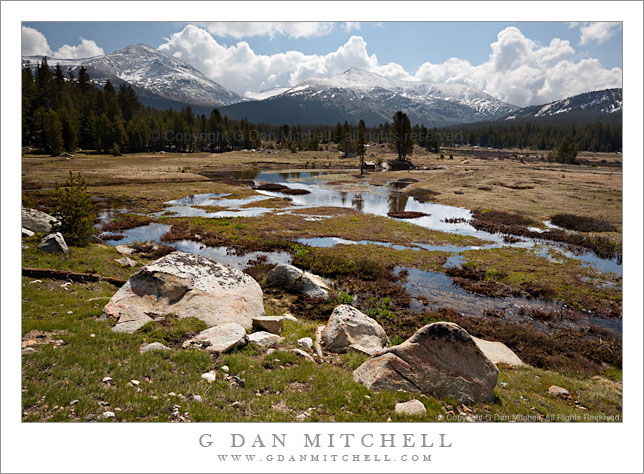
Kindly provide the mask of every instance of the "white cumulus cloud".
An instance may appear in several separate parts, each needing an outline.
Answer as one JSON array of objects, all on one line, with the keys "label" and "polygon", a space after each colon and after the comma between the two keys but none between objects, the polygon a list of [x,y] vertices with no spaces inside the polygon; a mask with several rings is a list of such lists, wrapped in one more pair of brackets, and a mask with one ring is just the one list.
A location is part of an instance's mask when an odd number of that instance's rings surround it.
[{"label": "white cumulus cloud", "polygon": [[591,22],[589,23],[585,23],[580,26],[580,45],[584,45],[593,41],[599,44],[603,43],[616,33],[621,27],[621,22]]},{"label": "white cumulus cloud", "polygon": [[613,87],[622,87],[622,70],[618,68],[606,69],[595,59],[585,59],[578,62],[573,61],[575,53],[569,41],[553,38],[548,46],[542,46],[527,38],[515,27],[508,27],[498,33],[497,40],[490,45],[491,51],[488,61],[475,66],[463,59],[452,58],[440,64],[424,63],[414,75],[420,80],[439,82],[456,82],[472,86],[511,104],[522,106],[544,103],[592,90]]},{"label": "white cumulus cloud", "polygon": [[[279,86],[293,86],[306,79],[341,73],[352,67],[358,67],[373,71],[380,67],[375,54],[369,55],[363,38],[359,36],[352,36],[335,51],[324,55],[307,54],[297,51],[289,51],[268,55],[256,54],[247,42],[242,41],[230,46],[221,45],[207,30],[194,25],[188,25],[181,31],[173,34],[159,49],[164,52],[186,61],[220,84],[242,95],[248,92],[256,92]],[[401,75],[402,67],[387,66],[381,72],[388,73],[390,68],[392,74]]]},{"label": "white cumulus cloud", "polygon": [[22,26],[21,31],[21,53],[23,56],[42,55],[47,56],[51,55],[51,49],[45,36],[39,31],[33,28]]},{"label": "white cumulus cloud", "polygon": [[353,66],[396,79],[436,82],[453,82],[468,85],[514,105],[523,106],[543,103],[588,91],[612,87],[622,87],[622,72],[620,68],[606,69],[595,58],[574,62],[575,51],[569,41],[555,38],[547,45],[540,45],[528,38],[516,27],[507,27],[498,33],[497,40],[490,45],[489,59],[477,66],[462,58],[451,58],[441,63],[426,62],[415,72],[407,71],[398,63],[380,64],[375,54],[369,54],[365,40],[360,36],[352,36],[336,50],[324,55],[307,54],[297,51],[289,51],[268,55],[256,54],[245,40],[230,46],[219,44],[207,30],[194,25],[188,25],[182,30],[172,35],[159,49],[191,64],[215,81],[240,94],[251,96],[260,91],[272,88],[293,86],[307,79],[339,74]]},{"label": "white cumulus cloud", "polygon": [[105,54],[103,49],[97,45],[94,41],[80,38],[81,43],[76,46],[65,44],[55,51],[52,50],[44,34],[33,28],[22,26],[21,41],[21,54],[24,56],[45,56],[63,59],[72,59],[87,58]]},{"label": "white cumulus cloud", "polygon": [[66,44],[62,46],[55,52],[53,56],[62,59],[69,59],[88,58],[105,54],[103,49],[96,44],[93,40],[88,40],[80,37],[81,42],[78,46],[73,46]]}]

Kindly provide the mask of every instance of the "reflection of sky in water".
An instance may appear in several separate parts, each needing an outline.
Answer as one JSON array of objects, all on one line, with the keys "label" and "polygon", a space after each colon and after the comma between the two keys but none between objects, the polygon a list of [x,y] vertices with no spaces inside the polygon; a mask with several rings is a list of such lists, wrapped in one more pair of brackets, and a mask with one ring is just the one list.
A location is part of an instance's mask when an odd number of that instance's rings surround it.
[{"label": "reflection of sky in water", "polygon": [[143,242],[148,241],[155,242],[159,242],[161,236],[168,232],[170,229],[170,225],[155,223],[118,232],[118,233],[126,237],[117,241],[107,241],[105,242],[111,245],[115,245],[128,244],[136,242]]},{"label": "reflection of sky in water", "polygon": [[[259,207],[251,208],[242,208],[244,205],[262,201],[270,198],[267,196],[257,195],[239,199],[224,199],[230,194],[205,193],[207,194],[196,194],[179,199],[166,202],[166,206],[163,211],[156,214],[161,215],[166,212],[174,213],[174,216],[181,217],[231,218],[236,217],[250,217],[259,216],[265,213],[272,211],[272,209]],[[227,208],[225,210],[214,212],[209,212],[204,209],[193,207],[194,206],[214,206]]]},{"label": "reflection of sky in water", "polygon": [[290,254],[286,252],[251,252],[241,256],[227,253],[227,247],[209,247],[197,242],[186,240],[171,243],[178,250],[188,253],[201,255],[219,263],[227,264],[242,270],[248,267],[248,261],[255,259],[261,255],[265,255],[268,259],[267,263],[274,264],[288,264],[291,260]]},{"label": "reflection of sky in water", "polygon": [[[416,306],[415,310],[434,309],[445,307],[450,307],[464,314],[477,317],[482,317],[486,311],[502,310],[513,319],[517,320],[530,321],[538,327],[543,327],[543,323],[536,321],[531,321],[527,315],[522,314],[521,308],[527,311],[538,309],[548,311],[558,310],[562,307],[556,303],[537,299],[529,299],[517,297],[495,298],[470,293],[455,285],[449,277],[443,273],[422,271],[414,268],[405,268],[408,273],[405,286],[413,297],[422,296],[429,300],[429,307]],[[610,319],[588,316],[582,316],[575,321],[561,320],[559,324],[569,327],[592,325],[602,327],[618,335],[622,332],[622,319]],[[404,268],[396,267],[396,274]]]}]

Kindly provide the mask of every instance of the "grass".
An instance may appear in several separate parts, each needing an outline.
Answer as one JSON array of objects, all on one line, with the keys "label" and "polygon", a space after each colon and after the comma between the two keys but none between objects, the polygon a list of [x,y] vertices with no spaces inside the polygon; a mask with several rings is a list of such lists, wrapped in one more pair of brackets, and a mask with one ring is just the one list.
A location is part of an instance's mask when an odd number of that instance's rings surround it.
[{"label": "grass", "polygon": [[[37,250],[38,239],[35,237],[22,240],[30,247],[22,251],[22,263],[24,267],[30,267],[87,273],[95,273],[102,276],[123,279],[128,279],[137,269],[120,266],[115,260],[124,257],[111,246],[91,244],[85,247],[69,247],[69,252],[65,254],[55,254]],[[131,255],[130,258],[145,263],[137,257]]]},{"label": "grass", "polygon": [[[279,350],[268,357],[250,346],[215,358],[203,351],[177,348],[181,342],[204,327],[200,321],[167,317],[161,322],[150,323],[134,334],[112,333],[110,322],[97,320],[102,308],[114,291],[114,287],[105,283],[74,284],[62,287],[60,281],[46,280],[36,284],[23,277],[23,335],[33,330],[53,332],[66,343],[60,347],[50,344],[38,346],[35,352],[23,354],[23,421],[82,421],[96,417],[105,411],[115,412],[117,421],[294,421],[297,415],[307,414],[306,421],[412,421],[446,421],[449,401],[403,392],[373,392],[353,381],[351,372],[365,359],[363,355],[347,354],[336,357],[329,363],[319,365]],[[587,378],[534,368],[521,369],[502,367],[499,381],[508,384],[496,386],[497,401],[489,404],[474,404],[468,408],[481,420],[488,415],[511,418],[521,414],[543,416],[549,414],[601,416],[619,415],[621,411],[621,372],[612,370],[603,377]],[[283,329],[284,347],[294,347],[298,338],[314,336],[315,328],[325,320],[303,320],[297,312],[298,322],[285,321]],[[395,403],[418,397],[427,407],[428,415],[412,419],[392,413]],[[225,380],[223,371],[219,370],[216,382],[210,385],[200,378],[201,373],[218,368],[226,364],[235,378]],[[173,347],[172,351],[141,354],[139,349],[143,343],[158,341]],[[570,389],[574,400],[559,399],[545,393],[550,383]],[[193,401],[191,395],[201,395],[203,402]],[[109,385],[101,381],[107,376],[113,378]],[[576,408],[575,399],[587,410]]]}]

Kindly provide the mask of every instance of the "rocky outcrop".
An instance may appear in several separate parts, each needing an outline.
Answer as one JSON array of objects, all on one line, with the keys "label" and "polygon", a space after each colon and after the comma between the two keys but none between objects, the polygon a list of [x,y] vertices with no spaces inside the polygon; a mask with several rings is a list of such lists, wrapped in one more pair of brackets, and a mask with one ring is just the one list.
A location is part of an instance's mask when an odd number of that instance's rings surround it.
[{"label": "rocky outcrop", "polygon": [[267,273],[266,282],[268,286],[281,288],[289,291],[307,296],[311,298],[320,298],[324,299],[328,298],[330,289],[321,277],[301,270],[291,265],[284,264],[280,264]]},{"label": "rocky outcrop", "polygon": [[69,249],[64,239],[63,235],[59,232],[50,234],[43,238],[38,245],[38,249],[44,251],[55,253],[67,253]]},{"label": "rocky outcrop", "polygon": [[399,345],[387,349],[377,354],[366,361],[353,372],[354,380],[376,391],[405,391],[426,393],[440,398],[449,397],[464,403],[494,400],[494,389],[498,376],[498,369],[483,353],[469,334],[455,323],[439,322],[427,325],[417,331],[411,338]]},{"label": "rocky outcrop", "polygon": [[236,323],[227,323],[215,326],[201,332],[193,338],[183,343],[183,348],[195,348],[204,349],[209,352],[220,353],[228,352],[237,347],[245,345],[248,341],[248,337],[243,327]]},{"label": "rocky outcrop", "polygon": [[321,334],[324,347],[330,352],[341,353],[353,350],[371,355],[382,350],[389,342],[384,329],[374,320],[350,305],[341,305],[335,308]]},{"label": "rocky outcrop", "polygon": [[489,341],[477,338],[472,336],[472,338],[476,344],[486,357],[494,363],[495,365],[501,363],[512,366],[520,366],[525,365],[521,359],[509,348],[501,342]]},{"label": "rocky outcrop", "polygon": [[111,299],[104,308],[104,316],[116,319],[117,323],[113,330],[119,332],[133,332],[152,320],[155,315],[173,314],[181,318],[193,317],[203,320],[209,327],[230,322],[234,322],[245,328],[251,328],[253,318],[264,315],[263,294],[259,285],[253,278],[230,266],[217,263],[202,256],[178,252],[173,252],[143,267],[128,280]]},{"label": "rocky outcrop", "polygon": [[52,230],[52,226],[60,224],[58,219],[46,213],[35,209],[22,207],[22,227],[34,232],[50,233]]}]

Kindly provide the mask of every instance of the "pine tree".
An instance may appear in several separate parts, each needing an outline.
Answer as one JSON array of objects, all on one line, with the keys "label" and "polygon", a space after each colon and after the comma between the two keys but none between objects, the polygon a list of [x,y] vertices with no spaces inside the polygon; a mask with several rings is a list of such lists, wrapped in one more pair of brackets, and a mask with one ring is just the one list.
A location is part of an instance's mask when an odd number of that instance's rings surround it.
[{"label": "pine tree", "polygon": [[54,213],[59,218],[60,223],[55,230],[61,232],[65,238],[66,242],[75,245],[83,245],[87,243],[87,238],[94,233],[95,229],[94,224],[95,219],[94,212],[94,207],[92,203],[88,192],[86,183],[81,174],[74,175],[70,172],[65,184],[61,187],[56,185],[56,196],[57,204]]},{"label": "pine tree", "polygon": [[356,152],[360,158],[360,174],[362,175],[364,172],[364,157],[366,150],[366,125],[364,120],[360,120],[358,129],[358,133],[356,147]]},{"label": "pine tree", "polygon": [[407,156],[412,154],[413,148],[413,140],[409,118],[405,113],[399,111],[393,116],[392,131],[393,135],[392,140],[392,148],[397,152],[399,161],[407,159]]}]

